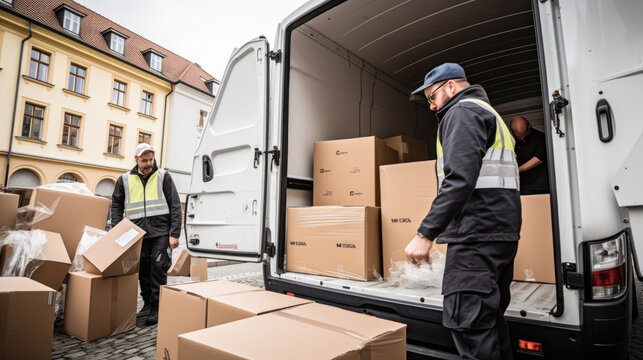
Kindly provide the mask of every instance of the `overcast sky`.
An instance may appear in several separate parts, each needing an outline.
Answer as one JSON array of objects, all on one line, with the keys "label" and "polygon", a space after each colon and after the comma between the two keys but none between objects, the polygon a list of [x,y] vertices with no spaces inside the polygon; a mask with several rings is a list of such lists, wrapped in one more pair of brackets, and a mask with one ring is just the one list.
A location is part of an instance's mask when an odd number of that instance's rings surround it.
[{"label": "overcast sky", "polygon": [[306,2],[305,0],[133,0],[75,0],[85,6],[119,24],[199,65],[218,80],[222,79],[224,70],[233,49],[242,46],[245,42],[261,35],[265,36],[272,45],[275,37],[277,24],[293,11]]}]

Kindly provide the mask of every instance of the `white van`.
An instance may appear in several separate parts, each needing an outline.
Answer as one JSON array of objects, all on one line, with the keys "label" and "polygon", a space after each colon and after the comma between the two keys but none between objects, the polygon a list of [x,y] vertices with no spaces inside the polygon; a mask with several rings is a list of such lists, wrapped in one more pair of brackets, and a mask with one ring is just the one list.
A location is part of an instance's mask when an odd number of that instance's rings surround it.
[{"label": "white van", "polygon": [[637,258],[643,259],[643,120],[639,109],[643,86],[643,0],[484,0],[413,1],[395,0],[311,0],[278,25],[276,39],[271,48],[264,37],[250,41],[234,53],[226,69],[214,107],[194,157],[192,184],[186,203],[185,226],[188,249],[192,255],[264,263],[265,288],[408,324],[408,352],[453,359],[456,353],[449,330],[441,326],[442,304],[440,289],[416,290],[394,287],[383,281],[365,282],[286,272],[286,207],[312,205],[313,149],[314,141],[371,136],[383,137],[405,135],[425,140],[433,152],[437,124],[424,99],[409,97],[429,69],[446,61],[462,64],[471,83],[483,85],[493,105],[506,120],[522,114],[546,134],[551,198],[556,284],[514,283],[514,298],[506,313],[517,358],[626,358],[628,350],[632,317],[635,313],[634,268],[641,279]]}]

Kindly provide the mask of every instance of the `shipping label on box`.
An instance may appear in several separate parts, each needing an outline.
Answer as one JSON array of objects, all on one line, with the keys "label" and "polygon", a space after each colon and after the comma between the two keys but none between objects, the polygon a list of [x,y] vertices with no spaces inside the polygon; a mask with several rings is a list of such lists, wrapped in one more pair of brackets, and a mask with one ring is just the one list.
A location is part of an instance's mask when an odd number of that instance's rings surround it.
[{"label": "shipping label on box", "polygon": [[361,206],[315,206],[313,207],[292,207],[287,209],[287,236],[286,247],[288,271],[366,281],[377,279],[381,273],[380,234],[380,208]]},{"label": "shipping label on box", "polygon": [[330,205],[352,205],[379,206],[379,177],[378,166],[386,164],[397,163],[398,154],[379,139],[375,137],[365,137],[361,138],[316,142],[314,146],[314,176],[313,205],[317,206]]},{"label": "shipping label on box", "polygon": [[145,231],[141,229],[125,217],[124,219],[113,228],[93,245],[87,249],[83,255],[85,259],[85,271],[102,276],[116,276],[132,274],[138,272],[142,242]]}]

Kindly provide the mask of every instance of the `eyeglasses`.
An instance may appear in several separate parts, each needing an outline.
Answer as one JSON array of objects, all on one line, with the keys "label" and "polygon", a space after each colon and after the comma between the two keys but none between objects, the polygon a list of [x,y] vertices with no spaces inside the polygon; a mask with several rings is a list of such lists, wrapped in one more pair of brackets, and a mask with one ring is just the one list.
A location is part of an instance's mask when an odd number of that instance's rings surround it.
[{"label": "eyeglasses", "polygon": [[445,80],[442,84],[432,91],[428,97],[427,98],[428,103],[431,105],[432,105],[436,95],[435,95],[438,90],[450,80]]}]

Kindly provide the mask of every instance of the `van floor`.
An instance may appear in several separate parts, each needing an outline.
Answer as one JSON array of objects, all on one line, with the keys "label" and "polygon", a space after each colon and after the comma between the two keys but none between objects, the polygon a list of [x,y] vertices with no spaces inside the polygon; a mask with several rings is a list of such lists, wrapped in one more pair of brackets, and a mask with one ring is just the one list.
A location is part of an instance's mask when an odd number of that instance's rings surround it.
[{"label": "van floor", "polygon": [[[376,297],[388,300],[404,301],[434,309],[441,309],[443,297],[440,288],[413,289],[391,284],[389,281],[379,280],[366,282],[290,272],[279,275],[285,279],[292,280],[329,289],[361,294],[371,297]],[[533,282],[513,281],[510,289],[512,298],[511,302],[505,314],[507,317],[511,317],[543,321],[550,321],[550,310],[556,305],[556,289],[554,284],[537,283]]]}]

